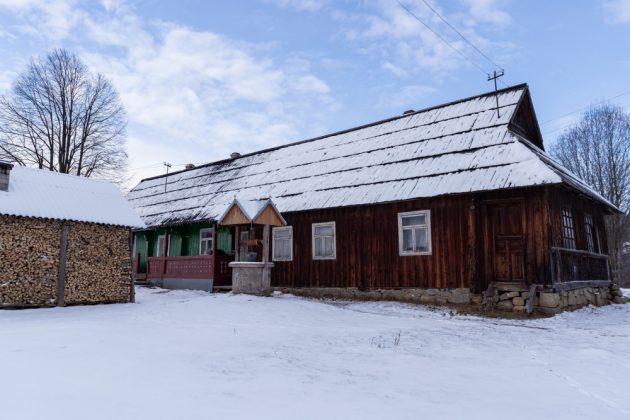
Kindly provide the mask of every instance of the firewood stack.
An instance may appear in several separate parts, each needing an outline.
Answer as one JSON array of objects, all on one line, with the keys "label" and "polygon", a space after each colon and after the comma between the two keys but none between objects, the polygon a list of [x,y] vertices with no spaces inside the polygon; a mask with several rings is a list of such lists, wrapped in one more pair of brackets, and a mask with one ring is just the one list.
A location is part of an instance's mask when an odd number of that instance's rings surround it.
[{"label": "firewood stack", "polygon": [[131,283],[131,267],[129,243],[129,232],[128,228],[72,222],[69,226],[67,259],[66,266],[66,281],[65,296],[66,304],[128,302]]},{"label": "firewood stack", "polygon": [[49,220],[0,216],[0,306],[44,306],[56,303],[56,285],[59,263],[59,247],[60,239],[59,235],[61,222]]},{"label": "firewood stack", "polygon": [[[57,284],[58,280],[62,222],[57,220],[0,216],[0,307],[55,306],[57,299]],[[127,302],[129,300],[131,284],[131,267],[128,228],[76,222],[66,222],[68,226],[68,244],[67,248],[65,300],[66,304]]]}]

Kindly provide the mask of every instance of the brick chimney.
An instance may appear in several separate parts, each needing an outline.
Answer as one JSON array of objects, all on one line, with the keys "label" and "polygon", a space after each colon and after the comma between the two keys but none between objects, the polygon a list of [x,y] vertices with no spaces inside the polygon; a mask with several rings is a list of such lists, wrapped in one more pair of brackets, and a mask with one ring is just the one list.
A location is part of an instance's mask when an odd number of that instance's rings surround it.
[{"label": "brick chimney", "polygon": [[0,161],[0,191],[8,191],[9,187],[9,182],[11,169],[14,168],[12,164]]}]

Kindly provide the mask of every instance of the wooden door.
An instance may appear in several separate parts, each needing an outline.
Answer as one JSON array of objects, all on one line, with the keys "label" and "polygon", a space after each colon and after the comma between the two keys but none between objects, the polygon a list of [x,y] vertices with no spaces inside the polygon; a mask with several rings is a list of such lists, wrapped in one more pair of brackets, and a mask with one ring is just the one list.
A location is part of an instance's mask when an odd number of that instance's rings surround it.
[{"label": "wooden door", "polygon": [[526,262],[526,242],[523,212],[523,206],[521,201],[488,202],[486,214],[486,245],[485,249],[486,273],[490,275],[487,280],[495,282],[526,282],[525,268]]}]

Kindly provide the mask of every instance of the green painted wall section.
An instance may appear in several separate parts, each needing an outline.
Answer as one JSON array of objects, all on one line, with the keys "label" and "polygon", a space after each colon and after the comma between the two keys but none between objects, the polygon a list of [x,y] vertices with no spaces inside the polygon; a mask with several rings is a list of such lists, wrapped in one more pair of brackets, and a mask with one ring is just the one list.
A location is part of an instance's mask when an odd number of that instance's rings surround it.
[{"label": "green painted wall section", "polygon": [[[200,239],[200,230],[213,227],[213,223],[196,223],[185,225],[169,228],[169,256],[192,256],[199,255]],[[165,228],[159,228],[149,231],[140,232],[135,234],[135,255],[140,254],[140,259],[139,268],[141,272],[146,272],[146,260],[147,256],[153,256],[157,255],[157,238],[165,233]],[[219,227],[216,233],[217,249],[222,251],[227,254],[230,254],[232,250],[232,235],[229,228],[225,227]]]},{"label": "green painted wall section", "polygon": [[225,227],[219,227],[217,230],[217,242],[216,246],[217,250],[221,250],[226,254],[232,254],[232,235],[229,228]]}]

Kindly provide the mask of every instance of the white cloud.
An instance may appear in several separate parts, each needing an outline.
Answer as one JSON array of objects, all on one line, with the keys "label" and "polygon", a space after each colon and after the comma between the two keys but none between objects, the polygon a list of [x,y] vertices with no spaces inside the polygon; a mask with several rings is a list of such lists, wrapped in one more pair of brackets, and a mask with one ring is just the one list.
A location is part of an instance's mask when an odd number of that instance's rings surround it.
[{"label": "white cloud", "polygon": [[[425,84],[430,80],[438,84],[453,77],[461,69],[473,69],[473,65],[468,62],[394,0],[372,0],[363,15],[350,15],[339,13],[337,15],[347,29],[345,36],[373,60],[380,63],[380,67],[400,79],[407,80],[421,78]],[[512,43],[493,41],[483,35],[491,31],[495,35],[505,29],[512,21],[508,13],[500,9],[500,0],[460,0],[460,9],[448,14],[436,1],[431,2],[432,7],[480,49],[489,53],[498,62],[513,48]],[[487,73],[495,66],[489,63],[455,33],[421,0],[404,0],[403,4],[408,8],[423,22],[458,50],[471,59]],[[407,87],[411,93],[417,88],[415,83]],[[411,95],[404,98],[413,99]]]},{"label": "white cloud", "polygon": [[[129,116],[128,150],[134,183],[140,178],[161,173],[163,160],[174,164],[199,163],[226,158],[232,151],[247,152],[320,133],[326,115],[337,107],[328,84],[310,70],[310,61],[304,58],[280,57],[273,44],[247,43],[213,32],[194,29],[169,22],[147,22],[122,0],[103,0],[101,5],[91,5],[89,11],[74,0],[48,2],[0,0],[0,6],[15,14],[15,28],[36,37],[45,37],[47,48],[57,40],[79,53],[93,71],[102,73],[113,81]],[[0,67],[0,88],[7,88],[14,74]],[[291,7],[313,9],[319,2],[292,2]],[[33,25],[36,16],[41,20],[41,26]]]},{"label": "white cloud", "polygon": [[0,0],[0,8],[8,9],[17,15],[22,19],[22,24],[15,25],[14,29],[22,33],[34,35],[47,39],[59,40],[64,38],[69,34],[73,27],[79,23],[85,16],[84,12],[76,7],[77,0]]},{"label": "white cloud", "polygon": [[409,73],[402,68],[390,62],[386,62],[382,64],[383,69],[384,69],[390,72],[396,76],[402,78],[407,76],[408,74]]},{"label": "white cloud", "polygon": [[612,23],[630,23],[630,0],[613,0],[604,2],[604,9],[606,13],[606,18],[607,22]]},{"label": "white cloud", "polygon": [[266,2],[274,4],[277,6],[285,8],[291,8],[295,9],[299,11],[315,11],[319,10],[324,7],[327,2],[326,0],[265,0]]},{"label": "white cloud", "polygon": [[401,109],[401,112],[414,104],[425,102],[424,99],[436,91],[434,87],[423,85],[408,85],[398,92],[394,93],[388,91],[387,93],[381,95],[379,102],[379,106],[389,107],[393,107]]},{"label": "white cloud", "polygon": [[487,23],[498,26],[507,26],[512,23],[512,18],[508,13],[500,9],[500,5],[501,1],[495,0],[462,0],[469,8],[469,13],[472,18],[478,22]]},{"label": "white cloud", "polygon": [[119,8],[109,19],[85,19],[85,34],[104,47],[114,46],[123,50],[117,57],[97,52],[86,52],[84,56],[90,67],[111,77],[119,91],[130,118],[129,149],[133,167],[142,167],[136,174],[143,177],[161,171],[159,163],[165,160],[175,163],[197,163],[225,158],[233,151],[246,152],[294,140],[319,127],[324,115],[336,106],[329,86],[310,71],[310,63],[304,59],[273,60],[269,58],[269,45],[246,43],[218,34],[168,23],[161,23],[150,28],[129,10]]}]

